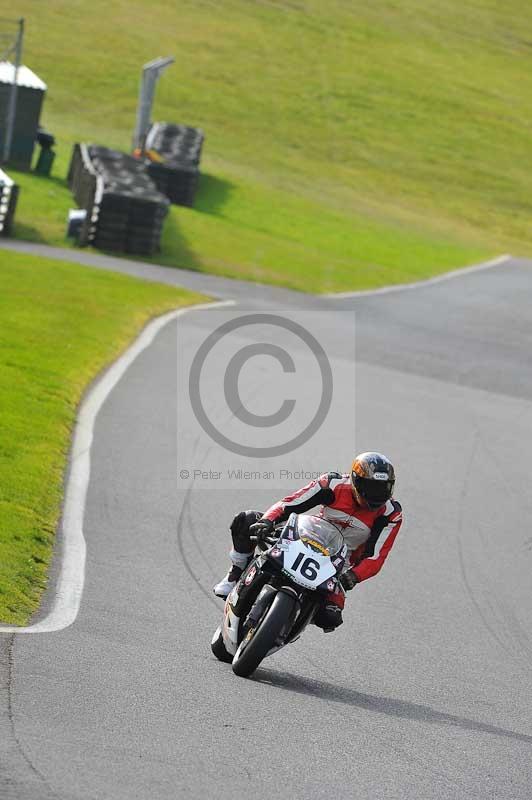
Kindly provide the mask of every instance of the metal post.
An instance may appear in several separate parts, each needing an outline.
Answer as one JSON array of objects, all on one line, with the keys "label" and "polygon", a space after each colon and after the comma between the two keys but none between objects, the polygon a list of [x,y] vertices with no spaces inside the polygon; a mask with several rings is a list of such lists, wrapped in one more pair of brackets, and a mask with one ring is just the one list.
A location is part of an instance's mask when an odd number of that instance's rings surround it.
[{"label": "metal post", "polygon": [[152,100],[154,94],[155,80],[155,75],[153,71],[147,71],[144,69],[142,74],[137,113],[137,120],[133,143],[133,147],[143,150],[146,133],[150,123]]},{"label": "metal post", "polygon": [[158,58],[144,65],[143,69],[138,101],[136,125],[133,140],[133,149],[140,149],[143,153],[147,134],[151,121],[151,113],[155,91],[156,83],[164,69],[174,62],[174,58],[170,57],[166,58]]},{"label": "metal post", "polygon": [[24,18],[18,19],[19,30],[15,50],[15,57],[14,76],[9,99],[6,123],[6,135],[4,143],[3,162],[6,163],[10,157],[16,114],[19,70],[22,60],[22,53],[24,29]]}]

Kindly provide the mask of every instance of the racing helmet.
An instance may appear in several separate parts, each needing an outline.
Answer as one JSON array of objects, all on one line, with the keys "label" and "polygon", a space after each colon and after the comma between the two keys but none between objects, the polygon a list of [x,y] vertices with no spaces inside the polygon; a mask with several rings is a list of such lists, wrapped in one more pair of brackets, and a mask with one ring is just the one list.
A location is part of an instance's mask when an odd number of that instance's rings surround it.
[{"label": "racing helmet", "polygon": [[355,457],[351,467],[351,480],[353,492],[356,500],[362,499],[372,511],[378,508],[391,498],[395,481],[394,467],[386,456],[376,452],[365,452]]}]

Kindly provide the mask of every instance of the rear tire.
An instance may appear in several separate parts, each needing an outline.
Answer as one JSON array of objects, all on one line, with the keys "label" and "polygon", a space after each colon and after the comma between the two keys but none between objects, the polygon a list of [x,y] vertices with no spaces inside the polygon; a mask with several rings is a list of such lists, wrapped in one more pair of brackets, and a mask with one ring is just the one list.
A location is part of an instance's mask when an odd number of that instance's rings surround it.
[{"label": "rear tire", "polygon": [[225,663],[231,663],[234,657],[226,650],[220,627],[218,627],[211,642],[211,650],[217,659]]},{"label": "rear tire", "polygon": [[240,677],[247,677],[251,675],[272,648],[276,646],[278,637],[291,614],[296,602],[295,598],[283,592],[278,592],[265,615],[251,635],[247,635],[241,643],[232,661],[233,672]]}]

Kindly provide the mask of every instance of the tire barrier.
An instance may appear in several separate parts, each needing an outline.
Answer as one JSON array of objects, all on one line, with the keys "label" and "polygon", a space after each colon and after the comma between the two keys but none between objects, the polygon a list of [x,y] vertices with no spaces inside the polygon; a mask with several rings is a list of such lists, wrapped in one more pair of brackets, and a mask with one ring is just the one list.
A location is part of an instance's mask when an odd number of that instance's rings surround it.
[{"label": "tire barrier", "polygon": [[5,172],[0,169],[0,236],[10,236],[14,219],[15,210],[18,197],[19,188],[9,176]]},{"label": "tire barrier", "polygon": [[151,125],[146,138],[145,149],[155,151],[168,165],[179,165],[199,167],[201,152],[204,140],[204,134],[202,130],[186,126],[162,122],[158,122]]},{"label": "tire barrier", "polygon": [[79,245],[84,246],[92,244],[94,236],[94,222],[93,217],[95,208],[96,194],[100,197],[103,193],[103,180],[93,167],[86,144],[75,144],[73,150],[67,177],[67,182],[72,192],[77,205],[87,213],[78,230],[77,240]]},{"label": "tire barrier", "polygon": [[157,188],[147,171],[144,163],[126,154],[100,146],[80,144],[74,146],[67,179],[74,197],[79,206],[86,210],[86,217],[80,226],[79,241],[81,245],[90,244],[96,248],[142,255],[152,255],[160,250],[160,241],[164,220],[168,212],[169,201]]},{"label": "tire barrier", "polygon": [[180,205],[193,206],[199,179],[199,165],[204,138],[203,130],[186,126],[161,122],[157,122],[151,126],[146,138],[145,149],[151,156],[151,160],[148,164],[148,172],[153,179],[158,189],[169,198],[172,203]]}]

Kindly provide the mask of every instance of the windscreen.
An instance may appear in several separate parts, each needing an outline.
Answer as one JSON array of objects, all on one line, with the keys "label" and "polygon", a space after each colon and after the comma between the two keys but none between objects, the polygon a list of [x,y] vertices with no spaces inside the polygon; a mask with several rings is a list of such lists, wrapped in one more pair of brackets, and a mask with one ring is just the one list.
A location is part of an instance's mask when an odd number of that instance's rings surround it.
[{"label": "windscreen", "polygon": [[308,539],[318,542],[328,550],[330,555],[333,556],[343,547],[344,541],[343,537],[339,530],[332,524],[317,516],[309,515],[298,515],[298,532],[300,538],[308,537]]}]

